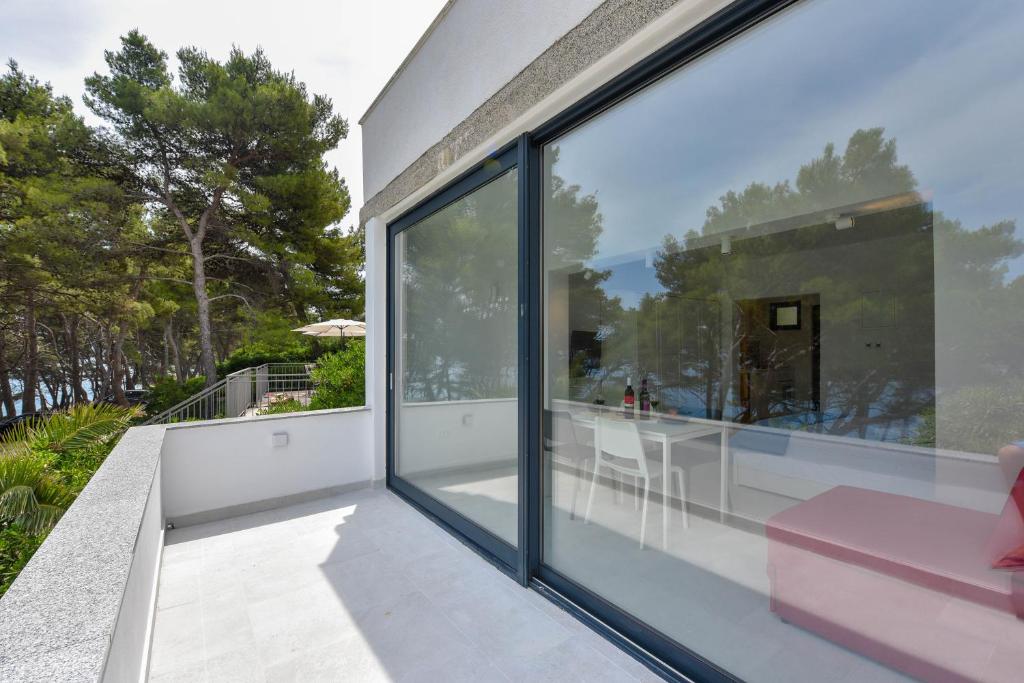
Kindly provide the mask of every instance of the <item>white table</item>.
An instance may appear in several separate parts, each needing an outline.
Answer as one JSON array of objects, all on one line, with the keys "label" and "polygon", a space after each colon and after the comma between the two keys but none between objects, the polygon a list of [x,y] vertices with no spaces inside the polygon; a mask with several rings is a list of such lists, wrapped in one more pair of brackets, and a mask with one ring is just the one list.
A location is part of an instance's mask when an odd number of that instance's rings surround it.
[{"label": "white table", "polygon": [[[662,447],[662,513],[663,521],[662,546],[667,550],[669,543],[670,509],[668,491],[669,487],[672,445],[678,443],[715,434],[720,434],[720,519],[724,524],[729,505],[730,460],[728,442],[729,425],[707,421],[659,421],[655,419],[645,420],[634,418],[640,437],[645,440],[660,443]],[[595,436],[595,450],[600,447],[597,435],[595,415],[575,414],[572,419],[582,426],[593,429]],[[601,416],[607,419],[619,419],[612,412]]]}]

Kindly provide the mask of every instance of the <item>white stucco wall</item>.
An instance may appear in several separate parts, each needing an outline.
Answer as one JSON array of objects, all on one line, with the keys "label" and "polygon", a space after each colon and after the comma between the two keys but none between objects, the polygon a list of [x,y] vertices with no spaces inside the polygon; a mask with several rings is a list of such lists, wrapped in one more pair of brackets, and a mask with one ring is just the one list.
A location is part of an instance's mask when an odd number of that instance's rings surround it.
[{"label": "white stucco wall", "polygon": [[[164,515],[171,523],[178,519],[330,489],[368,485],[375,477],[372,441],[372,412],[365,407],[237,420],[222,420],[168,427],[161,455],[161,466]],[[280,432],[288,435],[288,445],[275,447],[272,437]]]},{"label": "white stucco wall", "polygon": [[131,558],[131,564],[114,631],[110,639],[110,645],[102,679],[104,683],[113,683],[144,680],[149,659],[152,631],[156,606],[156,594],[164,541],[164,521],[162,505],[160,469],[156,469]]},{"label": "white stucco wall", "polygon": [[456,0],[362,120],[364,197],[371,197],[509,81],[553,43],[577,24],[601,4],[601,0],[502,0]]},{"label": "white stucco wall", "polygon": [[387,244],[386,225],[377,218],[367,221],[366,230],[365,320],[367,329],[366,344],[366,405],[371,408],[372,436],[371,443],[374,465],[374,480],[385,480],[386,471],[387,367]]}]

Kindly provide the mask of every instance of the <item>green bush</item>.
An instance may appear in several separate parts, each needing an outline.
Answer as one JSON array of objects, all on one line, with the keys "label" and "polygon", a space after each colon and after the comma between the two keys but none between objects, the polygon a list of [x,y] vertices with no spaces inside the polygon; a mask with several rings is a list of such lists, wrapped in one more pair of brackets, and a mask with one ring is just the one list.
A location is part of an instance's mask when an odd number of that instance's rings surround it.
[{"label": "green bush", "polygon": [[344,349],[321,356],[311,374],[315,390],[310,402],[309,409],[313,410],[333,408],[361,406],[365,404],[365,344],[362,339],[348,341]]},{"label": "green bush", "polygon": [[205,377],[199,376],[186,380],[183,384],[171,377],[160,377],[149,390],[146,402],[146,409],[148,416],[156,415],[170,408],[202,390],[205,385]]},{"label": "green bush", "polygon": [[48,465],[53,455],[47,452],[37,453],[26,446],[23,451],[0,460],[0,526],[16,525],[29,534],[43,533],[54,525],[74,499],[75,494],[58,475],[52,472]]},{"label": "green bush", "polygon": [[4,594],[41,544],[46,538],[47,532],[36,534],[30,534],[20,527],[15,525],[0,528],[0,597]]},{"label": "green bush", "polygon": [[287,399],[282,401],[277,402],[270,406],[260,411],[261,415],[285,414],[290,413],[300,412],[307,409],[301,402],[295,399]]},{"label": "green bush", "polygon": [[105,459],[121,435],[140,414],[137,408],[127,409],[105,404],[81,404],[67,411],[21,425],[0,437],[0,528],[0,596],[4,592],[52,527],[60,518]]},{"label": "green bush", "polygon": [[236,350],[226,359],[218,364],[218,375],[221,379],[228,374],[250,367],[271,363],[303,363],[315,361],[319,353],[309,341],[303,341],[284,347],[272,347],[262,343],[254,343],[243,346]]}]

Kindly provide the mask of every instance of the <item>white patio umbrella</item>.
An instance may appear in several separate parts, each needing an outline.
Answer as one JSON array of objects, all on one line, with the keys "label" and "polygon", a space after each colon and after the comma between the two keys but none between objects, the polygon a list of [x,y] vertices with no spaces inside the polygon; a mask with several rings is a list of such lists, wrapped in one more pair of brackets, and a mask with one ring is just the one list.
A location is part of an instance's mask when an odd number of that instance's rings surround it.
[{"label": "white patio umbrella", "polygon": [[365,337],[366,333],[365,322],[346,319],[332,319],[314,323],[292,330],[308,336],[323,337]]}]

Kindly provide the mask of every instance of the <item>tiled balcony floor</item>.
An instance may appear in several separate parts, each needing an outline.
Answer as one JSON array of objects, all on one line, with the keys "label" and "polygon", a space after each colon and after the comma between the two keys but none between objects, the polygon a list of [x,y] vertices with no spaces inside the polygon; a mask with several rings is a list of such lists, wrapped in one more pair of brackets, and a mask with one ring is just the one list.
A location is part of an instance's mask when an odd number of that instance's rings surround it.
[{"label": "tiled balcony floor", "polygon": [[652,673],[536,593],[522,588],[387,491],[365,490],[331,498],[168,532],[163,559],[149,680],[153,681],[656,681]]}]

